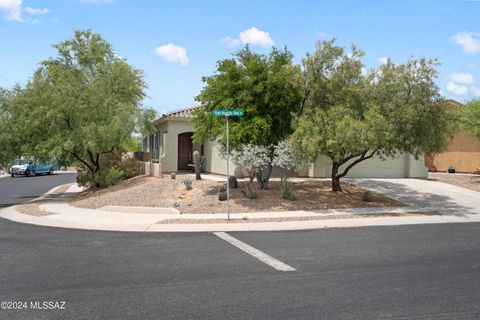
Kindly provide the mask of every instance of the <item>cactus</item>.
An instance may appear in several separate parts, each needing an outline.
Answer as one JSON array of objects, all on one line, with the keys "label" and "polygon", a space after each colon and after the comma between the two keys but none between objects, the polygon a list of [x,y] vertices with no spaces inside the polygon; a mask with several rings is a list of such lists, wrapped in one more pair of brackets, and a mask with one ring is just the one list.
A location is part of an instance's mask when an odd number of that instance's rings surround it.
[{"label": "cactus", "polygon": [[283,176],[281,179],[281,183],[280,183],[282,198],[288,200],[292,200],[290,201],[296,200],[296,195],[287,176]]},{"label": "cactus", "polygon": [[200,155],[198,151],[194,151],[193,153],[194,163],[195,172],[196,180],[201,180],[201,164]]}]

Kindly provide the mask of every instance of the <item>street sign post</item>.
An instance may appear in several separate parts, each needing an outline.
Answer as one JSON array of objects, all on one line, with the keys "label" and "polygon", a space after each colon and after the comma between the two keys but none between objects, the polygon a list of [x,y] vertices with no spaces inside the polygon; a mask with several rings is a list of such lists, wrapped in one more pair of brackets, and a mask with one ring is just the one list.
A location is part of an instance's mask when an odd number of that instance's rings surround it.
[{"label": "street sign post", "polygon": [[241,109],[235,110],[221,110],[215,109],[217,110],[212,110],[212,116],[225,116],[226,122],[226,141],[227,163],[227,185],[226,190],[227,188],[227,219],[230,220],[230,204],[229,171],[229,124],[228,117],[231,116],[240,117],[244,116],[245,111]]},{"label": "street sign post", "polygon": [[241,117],[244,116],[245,111],[241,109],[237,110],[212,110],[212,115],[215,116],[237,116]]}]

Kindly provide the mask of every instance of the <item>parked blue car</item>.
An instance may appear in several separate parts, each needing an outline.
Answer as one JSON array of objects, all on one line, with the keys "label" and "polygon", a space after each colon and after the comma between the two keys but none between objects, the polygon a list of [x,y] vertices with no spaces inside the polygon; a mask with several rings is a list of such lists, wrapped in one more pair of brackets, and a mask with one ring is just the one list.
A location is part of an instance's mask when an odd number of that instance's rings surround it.
[{"label": "parked blue car", "polygon": [[47,162],[48,163],[37,163],[21,159],[17,159],[14,163],[10,169],[10,173],[12,178],[16,175],[24,175],[28,177],[41,174],[45,174],[49,175],[53,174],[54,169],[52,164]]}]

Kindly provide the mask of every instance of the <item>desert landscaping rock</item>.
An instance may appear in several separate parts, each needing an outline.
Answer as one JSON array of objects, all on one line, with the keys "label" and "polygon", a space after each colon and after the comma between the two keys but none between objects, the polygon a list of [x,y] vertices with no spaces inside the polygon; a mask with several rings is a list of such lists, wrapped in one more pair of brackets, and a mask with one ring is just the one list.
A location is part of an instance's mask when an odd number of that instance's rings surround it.
[{"label": "desert landscaping rock", "polygon": [[[71,205],[83,208],[95,209],[106,206],[113,205],[153,207],[172,207],[177,203],[177,208],[184,213],[226,213],[227,202],[218,200],[219,185],[225,184],[225,181],[218,182],[205,179],[193,181],[193,189],[187,192],[180,179],[172,180],[168,175],[161,178],[140,176],[125,181],[118,185],[104,190],[92,191],[85,191],[74,198]],[[231,213],[237,213],[275,211],[308,210],[336,209],[360,207],[398,207],[405,206],[403,203],[374,194],[374,202],[362,202],[362,195],[366,190],[347,183],[343,184],[344,193],[332,192],[329,181],[313,180],[314,179],[300,182],[292,180],[292,186],[297,195],[297,201],[282,200],[279,181],[271,181],[269,190],[258,190],[258,199],[248,199],[242,194],[246,181],[239,182],[239,188],[231,190]]]},{"label": "desert landscaping rock", "polygon": [[376,213],[369,213],[347,214],[335,215],[313,216],[287,217],[265,218],[245,218],[237,219],[239,218],[227,219],[168,219],[160,221],[159,224],[200,224],[223,223],[257,223],[280,222],[303,221],[329,220],[336,219],[370,218],[371,217],[389,217],[412,216],[416,216],[427,215],[425,216],[441,215],[437,212],[432,211],[430,212],[404,212],[400,213],[396,212]]}]

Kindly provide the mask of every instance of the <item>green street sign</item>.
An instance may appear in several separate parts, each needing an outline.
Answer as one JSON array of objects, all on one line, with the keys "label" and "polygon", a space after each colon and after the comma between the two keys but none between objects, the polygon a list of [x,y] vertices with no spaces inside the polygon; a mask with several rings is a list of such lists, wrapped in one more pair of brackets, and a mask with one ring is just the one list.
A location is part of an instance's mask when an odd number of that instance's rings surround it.
[{"label": "green street sign", "polygon": [[212,110],[212,115],[215,116],[235,116],[240,117],[244,116],[245,111],[241,109],[237,110]]}]

